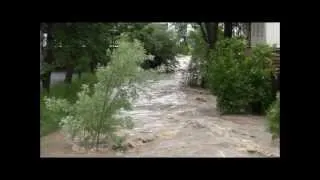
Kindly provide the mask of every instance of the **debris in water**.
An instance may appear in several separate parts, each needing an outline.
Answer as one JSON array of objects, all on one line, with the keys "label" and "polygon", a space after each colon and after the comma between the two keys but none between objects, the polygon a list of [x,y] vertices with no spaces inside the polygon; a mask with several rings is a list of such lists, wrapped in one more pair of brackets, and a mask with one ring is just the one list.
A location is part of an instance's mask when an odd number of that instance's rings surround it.
[{"label": "debris in water", "polygon": [[143,143],[147,143],[150,142],[154,140],[154,137],[152,136],[148,136],[144,137],[140,137],[137,139]]},{"label": "debris in water", "polygon": [[257,150],[253,149],[247,149],[248,154],[249,153],[253,153],[251,154],[256,153],[257,153]]},{"label": "debris in water", "polygon": [[191,127],[199,129],[200,128],[205,128],[206,126],[202,124],[197,121],[192,121],[190,120],[186,122],[188,123],[184,126],[186,127],[191,126]]},{"label": "debris in water", "polygon": [[136,147],[136,143],[135,145],[134,143],[130,141],[128,141],[124,142],[121,146],[121,147],[115,145],[113,146],[112,147],[113,150],[122,149],[124,150],[129,149]]},{"label": "debris in water", "polygon": [[208,101],[202,98],[198,97],[195,99],[202,102],[206,102]]}]

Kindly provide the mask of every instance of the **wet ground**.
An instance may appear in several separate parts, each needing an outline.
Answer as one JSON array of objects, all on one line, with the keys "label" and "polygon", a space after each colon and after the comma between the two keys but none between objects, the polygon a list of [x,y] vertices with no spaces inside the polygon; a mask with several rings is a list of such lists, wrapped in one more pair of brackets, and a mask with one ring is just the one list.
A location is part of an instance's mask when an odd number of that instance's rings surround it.
[{"label": "wet ground", "polygon": [[123,152],[118,152],[106,149],[101,152],[87,152],[66,140],[62,133],[56,132],[45,137],[41,138],[41,156],[92,157],[279,157],[280,153],[279,142],[272,142],[271,138],[271,134],[266,131],[267,127],[265,117],[244,115],[220,116],[216,108],[216,101],[215,97],[205,90],[190,88],[183,86],[183,72],[187,67],[190,57],[179,57],[180,65],[177,72],[173,74],[163,74],[156,80],[150,81],[143,87],[147,93],[142,93],[138,101],[135,102],[133,111],[125,112],[134,118],[135,128],[128,130],[124,130],[120,133],[127,135],[126,141],[127,151]]}]

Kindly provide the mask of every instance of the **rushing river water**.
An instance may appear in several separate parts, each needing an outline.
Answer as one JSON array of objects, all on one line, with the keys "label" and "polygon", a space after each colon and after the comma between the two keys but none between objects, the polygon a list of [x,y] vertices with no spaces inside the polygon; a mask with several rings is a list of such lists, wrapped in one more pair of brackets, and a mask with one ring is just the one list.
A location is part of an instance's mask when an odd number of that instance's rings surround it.
[{"label": "rushing river water", "polygon": [[191,57],[178,57],[179,65],[175,74],[161,74],[157,80],[145,82],[143,89],[148,93],[141,93],[139,99],[134,103],[134,107],[132,111],[125,113],[132,117],[135,125],[133,129],[128,130],[124,130],[120,133],[127,136],[126,141],[128,150],[124,152],[117,152],[109,150],[102,152],[83,152],[77,148],[65,142],[62,134],[57,132],[41,139],[41,154],[44,156],[72,156],[121,157],[262,157],[273,156],[280,157],[280,152],[279,143],[272,143],[271,138],[271,134],[266,131],[267,127],[265,117],[244,115],[240,116],[220,116],[216,108],[216,99],[205,90],[190,88],[183,86],[184,78],[184,73],[188,66]]}]

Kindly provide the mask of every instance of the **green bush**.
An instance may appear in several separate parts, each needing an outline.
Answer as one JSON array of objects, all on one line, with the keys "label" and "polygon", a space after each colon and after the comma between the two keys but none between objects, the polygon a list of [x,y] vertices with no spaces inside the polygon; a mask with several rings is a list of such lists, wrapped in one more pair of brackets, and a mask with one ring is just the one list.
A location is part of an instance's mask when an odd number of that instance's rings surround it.
[{"label": "green bush", "polygon": [[50,95],[49,93],[48,95],[46,91],[41,92],[40,97],[40,136],[44,136],[58,129],[59,127],[59,119],[61,119],[61,117],[65,115],[65,113],[60,111],[61,112],[56,112],[54,113],[48,110],[45,105],[44,100],[44,96],[50,97],[61,98],[67,99],[70,103],[74,103],[77,99],[77,94],[80,90],[82,84],[89,84],[91,85],[98,81],[95,75],[87,73],[85,73],[82,77],[81,79],[74,77],[74,79],[70,85],[62,82],[57,84],[53,85],[50,90]]},{"label": "green bush", "polygon": [[210,60],[208,64],[208,84],[209,88],[217,97],[217,103],[218,107],[222,113],[239,113],[243,112],[262,113],[266,110],[273,101],[272,94],[272,86],[271,82],[272,66],[271,62],[272,50],[270,47],[264,45],[260,45],[252,49],[252,56],[245,55],[245,51],[247,46],[245,40],[234,38],[229,39],[225,39],[217,42],[215,50],[210,53]]},{"label": "green bush", "polygon": [[189,55],[190,53],[190,49],[188,45],[189,44],[183,43],[179,43],[181,44],[177,45],[177,52],[178,54]]},{"label": "green bush", "polygon": [[[199,28],[194,31],[190,32],[190,34],[188,40],[189,45],[190,43],[191,55],[192,55],[191,62],[189,68],[189,73],[187,79],[187,83],[191,86],[198,86],[203,85],[203,87],[207,87],[208,77],[207,72],[209,71],[207,65],[211,59],[209,55],[208,44],[204,41],[202,33],[200,29]],[[223,35],[223,28],[219,27],[217,36],[218,40],[222,40],[224,38]]]},{"label": "green bush", "polygon": [[132,127],[133,126],[129,119],[116,115],[122,109],[131,109],[131,100],[137,97],[136,91],[135,82],[140,75],[144,76],[141,69],[138,65],[141,60],[145,58],[145,51],[139,42],[130,43],[120,39],[119,47],[115,51],[110,62],[107,67],[99,67],[96,74],[98,82],[93,86],[93,93],[91,93],[88,85],[86,84],[82,85],[82,89],[77,95],[78,98],[74,104],[70,103],[66,99],[50,98],[45,98],[46,107],[51,111],[59,114],[62,112],[66,114],[61,119],[60,124],[62,128],[72,139],[76,138],[80,144],[84,144],[86,148],[91,148],[94,144],[96,147],[103,142],[110,142],[110,140],[114,141],[115,133],[119,127]]},{"label": "green bush", "polygon": [[[203,37],[200,27],[197,27],[195,31],[190,32],[189,39],[188,37],[188,42],[190,45],[191,53],[192,57],[190,66],[190,76],[195,78],[188,78],[190,82],[188,84],[192,86],[198,86],[200,85],[205,88],[208,88],[208,84],[209,78],[207,72],[209,71],[208,64],[211,60],[208,45],[204,40]],[[219,26],[217,34],[217,40],[220,41],[224,39],[224,35],[223,28]]]},{"label": "green bush", "polygon": [[46,109],[43,99],[41,97],[40,102],[40,137],[44,136],[58,129],[59,125],[59,122],[56,120],[58,119],[60,115],[56,113],[52,113]]},{"label": "green bush", "polygon": [[280,92],[279,94],[278,92],[276,101],[270,106],[267,112],[267,117],[269,124],[269,129],[274,135],[279,136],[280,134]]},{"label": "green bush", "polygon": [[160,24],[153,24],[151,23],[143,28],[139,33],[135,34],[133,38],[135,38],[143,42],[145,50],[146,50],[147,54],[150,54],[154,56],[157,61],[160,61],[159,65],[164,64],[167,68],[169,71],[175,68],[177,64],[175,57],[177,55],[178,51],[177,47],[176,46],[176,41],[173,36],[173,32],[167,30],[166,26],[164,26]]}]

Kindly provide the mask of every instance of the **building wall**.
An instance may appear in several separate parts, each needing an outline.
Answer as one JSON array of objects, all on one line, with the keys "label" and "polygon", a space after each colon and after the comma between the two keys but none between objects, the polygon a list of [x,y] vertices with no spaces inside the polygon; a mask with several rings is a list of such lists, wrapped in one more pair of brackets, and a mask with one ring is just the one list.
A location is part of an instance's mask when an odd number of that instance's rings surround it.
[{"label": "building wall", "polygon": [[271,46],[275,45],[280,48],[280,23],[252,23],[251,28],[251,42],[252,46],[253,46],[260,43],[267,44]]},{"label": "building wall", "polygon": [[275,44],[278,47],[280,47],[280,23],[266,23],[266,38],[267,44],[271,45],[271,46]]},{"label": "building wall", "polygon": [[254,46],[257,44],[264,43],[266,42],[266,32],[265,23],[252,23],[251,26],[251,45]]}]

